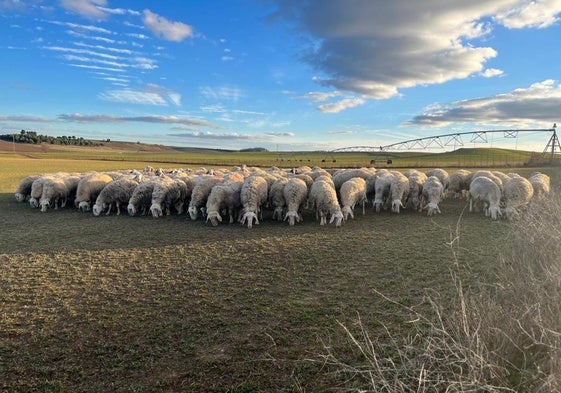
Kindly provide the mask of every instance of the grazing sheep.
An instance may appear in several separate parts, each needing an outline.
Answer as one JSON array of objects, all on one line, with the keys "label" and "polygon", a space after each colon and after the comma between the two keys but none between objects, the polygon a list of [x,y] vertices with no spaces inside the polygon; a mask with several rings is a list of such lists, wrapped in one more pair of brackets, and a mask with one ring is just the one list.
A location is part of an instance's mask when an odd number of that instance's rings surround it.
[{"label": "grazing sheep", "polygon": [[139,184],[139,178],[136,176],[124,176],[111,182],[105,186],[98,196],[92,210],[95,217],[98,216],[106,209],[106,215],[110,214],[113,205],[116,205],[117,215],[120,215],[120,205],[127,205],[135,189]]},{"label": "grazing sheep", "polygon": [[268,195],[269,201],[269,205],[273,210],[272,219],[275,220],[282,221],[284,216],[286,205],[286,201],[284,195],[284,188],[290,179],[283,177],[276,180],[272,185],[269,190]]},{"label": "grazing sheep", "polygon": [[302,217],[301,213],[307,201],[308,195],[308,188],[305,181],[299,178],[294,177],[287,182],[283,189],[283,195],[286,202],[287,210],[284,220],[288,219],[290,227],[296,224],[294,223],[302,221]]},{"label": "grazing sheep", "polygon": [[134,190],[128,203],[127,207],[128,215],[133,216],[140,212],[143,216],[150,209],[155,183],[159,177],[153,176],[143,180]]},{"label": "grazing sheep", "polygon": [[40,199],[43,192],[43,185],[47,180],[55,178],[57,176],[54,174],[48,174],[41,176],[34,180],[31,187],[29,203],[32,208],[38,208]]},{"label": "grazing sheep", "polygon": [[27,198],[31,195],[31,190],[33,182],[43,175],[31,175],[21,180],[15,192],[15,198],[17,202],[25,202]]},{"label": "grazing sheep", "polygon": [[234,223],[234,218],[242,207],[240,194],[243,183],[242,181],[233,181],[222,184],[218,184],[213,187],[207,201],[206,205],[207,221],[210,221],[213,226],[217,226],[222,220],[220,213],[222,210],[226,210],[229,216],[229,222],[230,224]]},{"label": "grazing sheep", "polygon": [[154,218],[161,217],[165,212],[167,216],[171,214],[171,208],[173,207],[176,211],[179,214],[183,213],[184,205],[187,192],[187,186],[184,180],[163,176],[160,181],[155,183],[152,195],[152,198],[150,210]]},{"label": "grazing sheep", "polygon": [[349,215],[354,219],[353,209],[357,203],[362,205],[362,214],[365,215],[366,191],[366,179],[359,177],[354,177],[342,183],[340,190],[340,198],[344,220],[347,220]]},{"label": "grazing sheep", "polygon": [[530,202],[534,192],[532,183],[526,179],[520,176],[514,176],[503,183],[503,192],[502,196],[505,206],[506,219],[511,219],[517,215],[519,209]]},{"label": "grazing sheep", "polygon": [[192,190],[191,197],[188,208],[188,212],[191,220],[195,220],[198,218],[198,214],[199,210],[203,210],[203,217],[204,215],[204,211],[207,200],[213,187],[223,179],[219,177],[209,176],[205,176],[201,177],[196,177],[195,184]]},{"label": "grazing sheep", "polygon": [[371,176],[375,173],[375,169],[371,168],[360,168],[358,169],[343,169],[337,172],[332,178],[336,190],[339,191],[343,183],[352,178],[357,177],[363,178],[365,180]]},{"label": "grazing sheep", "polygon": [[77,207],[82,211],[89,211],[93,202],[94,202],[101,191],[107,184],[114,180],[112,177],[104,173],[99,173],[95,172],[82,178],[78,183],[76,192],[75,205]]},{"label": "grazing sheep", "polygon": [[57,209],[60,201],[60,207],[65,207],[68,200],[71,198],[73,193],[75,196],[75,191],[80,178],[76,176],[67,175],[69,176],[62,176],[46,179],[43,183],[43,187],[39,205],[42,212],[46,212],[49,207],[53,206],[55,210]]},{"label": "grazing sheep", "polygon": [[495,175],[490,171],[486,170],[480,170],[473,173],[472,172],[471,178],[472,180],[478,177],[486,177],[490,179],[496,183],[502,191],[502,182],[501,178]]},{"label": "grazing sheep", "polygon": [[435,176],[438,178],[445,190],[448,188],[449,182],[449,175],[447,171],[443,169],[439,168],[435,168],[425,172],[426,177]]},{"label": "grazing sheep", "polygon": [[420,202],[423,191],[423,185],[427,179],[427,175],[421,172],[414,169],[412,169],[405,172],[405,176],[409,179],[409,189],[408,194],[406,200],[406,207],[411,208],[416,211],[421,211],[421,202]]},{"label": "grazing sheep", "polygon": [[492,180],[487,177],[482,176],[473,179],[470,185],[469,192],[470,212],[474,211],[474,205],[479,201],[483,201],[485,204],[485,215],[491,217],[491,219],[496,220],[502,215],[500,209],[501,191],[498,185]]},{"label": "grazing sheep", "polygon": [[438,205],[444,197],[444,187],[437,176],[429,176],[425,182],[422,189],[421,204],[421,210],[427,209],[428,211],[427,215],[431,216],[434,212],[441,213]]},{"label": "grazing sheep", "polygon": [[373,204],[375,208],[378,214],[386,203],[390,196],[390,188],[393,177],[393,174],[389,172],[385,172],[376,177],[374,184],[375,194],[374,192],[375,198]]},{"label": "grazing sheep", "polygon": [[320,218],[320,225],[325,225],[327,222],[327,216],[331,216],[329,223],[335,223],[335,227],[340,227],[343,219],[343,215],[339,204],[333,182],[325,177],[321,176],[315,180],[310,192],[310,199],[312,206],[316,211],[316,219]]},{"label": "grazing sheep", "polygon": [[470,186],[471,179],[472,179],[470,171],[461,169],[453,173],[449,176],[448,183],[447,195],[453,198],[465,197],[468,193]]},{"label": "grazing sheep", "polygon": [[400,213],[400,207],[404,207],[403,202],[405,199],[409,190],[409,181],[406,176],[396,171],[392,171],[391,174],[392,176],[390,184],[390,196],[392,203],[391,211],[395,213]]},{"label": "grazing sheep", "polygon": [[250,176],[244,180],[241,190],[241,201],[243,209],[243,214],[241,220],[241,224],[244,225],[247,221],[248,228],[252,228],[253,222],[255,220],[256,225],[259,224],[259,217],[261,214],[261,208],[266,203],[268,196],[268,184],[265,178],[261,176]]},{"label": "grazing sheep", "polygon": [[534,192],[534,198],[540,199],[548,196],[550,192],[550,177],[542,173],[536,172],[537,173],[532,173],[528,180],[532,185]]}]

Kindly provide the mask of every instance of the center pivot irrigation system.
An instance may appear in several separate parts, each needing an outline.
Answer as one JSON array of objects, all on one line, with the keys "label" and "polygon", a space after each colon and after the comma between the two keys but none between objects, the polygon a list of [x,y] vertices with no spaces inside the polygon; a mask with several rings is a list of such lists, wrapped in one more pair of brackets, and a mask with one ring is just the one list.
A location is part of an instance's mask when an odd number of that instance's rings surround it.
[{"label": "center pivot irrigation system", "polygon": [[513,129],[491,130],[478,131],[455,133],[419,138],[381,146],[354,146],[335,149],[330,152],[381,152],[393,150],[411,150],[452,147],[454,148],[464,146],[464,142],[463,138],[469,138],[469,143],[488,143],[488,134],[502,133],[504,138],[517,138],[519,133],[524,132],[548,132],[552,134],[543,152],[544,153],[551,153],[552,159],[556,153],[561,153],[561,145],[558,137],[556,133],[556,124],[553,124],[552,128],[546,129]]}]

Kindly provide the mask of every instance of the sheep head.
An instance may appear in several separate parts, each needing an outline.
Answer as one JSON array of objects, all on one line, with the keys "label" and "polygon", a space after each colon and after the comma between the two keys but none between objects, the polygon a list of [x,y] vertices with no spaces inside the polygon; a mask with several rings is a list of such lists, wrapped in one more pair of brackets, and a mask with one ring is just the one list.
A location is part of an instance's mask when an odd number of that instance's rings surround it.
[{"label": "sheep head", "polygon": [[80,202],[79,202],[77,207],[81,210],[79,211],[85,212],[90,210],[90,202],[88,201],[82,201]]},{"label": "sheep head", "polygon": [[492,220],[497,220],[500,216],[501,218],[502,214],[499,206],[490,206],[488,209],[489,214]]},{"label": "sheep head", "polygon": [[189,206],[188,211],[189,215],[191,219],[192,220],[196,220],[198,216],[198,211],[197,207],[193,206]]},{"label": "sheep head", "polygon": [[50,206],[50,199],[41,199],[39,204],[41,209],[41,212],[46,212]]},{"label": "sheep head", "polygon": [[425,209],[429,210],[428,211],[427,215],[430,216],[436,212],[437,213],[441,213],[437,203],[431,202],[432,203],[428,203],[424,208]]},{"label": "sheep head", "polygon": [[127,207],[128,214],[131,216],[134,216],[137,212],[137,210],[133,203],[129,203]]},{"label": "sheep head", "polygon": [[247,221],[248,228],[252,228],[253,222],[255,219],[255,224],[258,225],[259,223],[259,221],[256,213],[254,212],[245,212],[242,217],[241,222],[242,225],[245,225],[246,221]]},{"label": "sheep head", "polygon": [[400,213],[400,208],[403,207],[404,207],[402,202],[401,199],[394,199],[392,202],[392,204],[391,211],[395,213]]},{"label": "sheep head", "polygon": [[208,213],[206,222],[210,221],[213,226],[217,226],[221,221],[222,223],[222,218],[218,211],[212,211]]},{"label": "sheep head", "polygon": [[24,194],[20,193],[16,193],[15,196],[16,201],[19,202],[24,202],[26,197],[25,196]]},{"label": "sheep head", "polygon": [[276,206],[273,212],[272,218],[273,220],[277,219],[278,220],[282,220],[283,210],[284,210],[283,207],[279,206]]},{"label": "sheep head", "polygon": [[341,211],[340,210],[333,213],[332,212],[331,218],[329,222],[329,224],[334,223],[335,225],[335,227],[340,227],[343,219],[343,215]]},{"label": "sheep head", "polygon": [[31,198],[29,201],[31,208],[38,208],[39,206],[39,202],[38,202],[37,198]]},{"label": "sheep head", "polygon": [[101,204],[97,204],[97,202],[93,207],[93,212],[94,216],[98,216],[102,213],[103,209],[103,206]]},{"label": "sheep head", "polygon": [[301,219],[298,213],[294,211],[291,211],[287,212],[284,220],[286,221],[288,218],[289,224],[290,226],[294,226],[296,222],[300,222],[301,220]]},{"label": "sheep head", "polygon": [[342,208],[343,219],[346,220],[348,219],[349,215],[354,219],[354,215],[353,211],[350,206],[347,205]]},{"label": "sheep head", "polygon": [[156,218],[160,217],[163,215],[161,205],[157,204],[152,204],[150,208],[150,211],[153,217]]},{"label": "sheep head", "polygon": [[379,213],[380,212],[384,202],[383,201],[381,198],[375,198],[373,204],[375,207],[377,213]]}]

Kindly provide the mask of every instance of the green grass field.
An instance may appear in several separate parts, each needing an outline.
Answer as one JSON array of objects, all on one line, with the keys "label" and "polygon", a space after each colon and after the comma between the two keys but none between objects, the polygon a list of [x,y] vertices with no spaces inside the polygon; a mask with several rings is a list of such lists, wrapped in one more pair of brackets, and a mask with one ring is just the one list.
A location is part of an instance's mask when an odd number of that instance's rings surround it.
[{"label": "green grass field", "polygon": [[[56,158],[20,158],[8,154],[0,156],[0,359],[0,391],[13,392],[174,392],[178,391],[211,392],[330,391],[348,389],[353,384],[321,361],[326,345],[347,361],[356,356],[337,322],[352,326],[358,315],[371,332],[384,337],[383,324],[407,331],[410,315],[375,294],[375,289],[395,300],[419,310],[427,307],[424,297],[427,291],[439,293],[445,304],[455,291],[449,273],[457,270],[467,286],[477,287],[498,265],[499,254],[510,246],[510,223],[503,221],[493,222],[480,214],[468,214],[465,201],[447,200],[441,206],[442,214],[431,218],[410,211],[358,214],[339,228],[319,226],[312,212],[305,213],[304,222],[293,227],[266,219],[250,230],[237,224],[215,227],[177,215],[162,218],[117,216],[95,217],[70,208],[42,213],[14,201],[13,190],[26,174],[46,172],[142,168],[147,162],[83,160]],[[555,185],[561,184],[559,168],[543,168]],[[459,260],[454,260],[450,242],[459,235]],[[525,174],[536,169],[507,169]]]}]

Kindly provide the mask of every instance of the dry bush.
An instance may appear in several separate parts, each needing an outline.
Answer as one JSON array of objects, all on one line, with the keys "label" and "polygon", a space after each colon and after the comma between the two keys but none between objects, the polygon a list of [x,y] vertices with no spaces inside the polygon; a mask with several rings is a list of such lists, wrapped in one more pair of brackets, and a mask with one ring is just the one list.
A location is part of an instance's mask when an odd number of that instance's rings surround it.
[{"label": "dry bush", "polygon": [[[451,273],[457,293],[451,305],[443,301],[434,293],[425,298],[430,306],[428,312],[419,313],[412,308],[400,305],[411,317],[409,334],[395,332],[385,327],[385,334],[373,335],[358,317],[355,327],[341,326],[349,340],[358,360],[346,362],[327,345],[321,360],[348,378],[343,391],[401,392],[561,392],[561,197],[552,197],[547,200],[532,204],[512,224],[512,243],[507,254],[502,256],[492,282],[483,284],[475,291],[465,291],[456,271]],[[459,249],[459,237],[451,242],[454,259]],[[390,303],[399,304],[380,293],[376,293]]]}]

